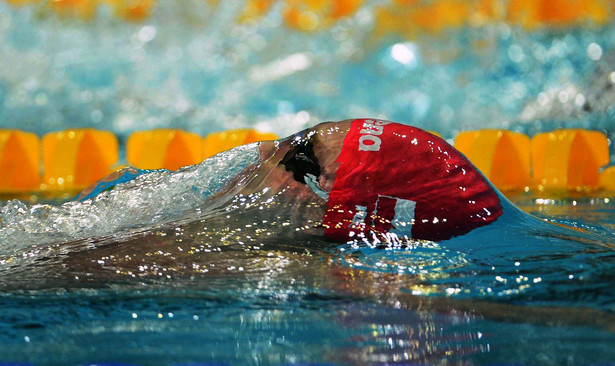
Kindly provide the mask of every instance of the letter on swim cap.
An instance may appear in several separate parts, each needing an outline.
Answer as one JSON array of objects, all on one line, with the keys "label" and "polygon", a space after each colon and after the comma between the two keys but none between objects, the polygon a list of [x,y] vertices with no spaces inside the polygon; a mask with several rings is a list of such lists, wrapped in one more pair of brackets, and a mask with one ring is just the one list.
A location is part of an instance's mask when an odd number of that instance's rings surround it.
[{"label": "letter on swim cap", "polygon": [[363,127],[365,128],[361,130],[360,133],[365,133],[375,135],[381,135],[383,131],[383,126],[379,126],[375,125],[364,124]]},{"label": "letter on swim cap", "polygon": [[[377,136],[371,135],[364,135],[360,137],[359,142],[359,150],[362,151],[380,151],[381,141]],[[366,144],[365,142],[367,141],[371,141],[371,144]]]},{"label": "letter on swim cap", "polygon": [[362,134],[366,120],[356,119],[344,139],[342,150],[336,161],[340,163],[329,198],[324,219],[325,234],[328,238],[339,241],[355,240],[359,237],[369,238],[375,236],[380,240],[394,240],[405,237],[424,240],[441,241],[465,234],[475,229],[496,221],[503,213],[502,205],[498,194],[480,172],[460,153],[442,139],[417,128],[395,123],[388,124],[381,135]]}]

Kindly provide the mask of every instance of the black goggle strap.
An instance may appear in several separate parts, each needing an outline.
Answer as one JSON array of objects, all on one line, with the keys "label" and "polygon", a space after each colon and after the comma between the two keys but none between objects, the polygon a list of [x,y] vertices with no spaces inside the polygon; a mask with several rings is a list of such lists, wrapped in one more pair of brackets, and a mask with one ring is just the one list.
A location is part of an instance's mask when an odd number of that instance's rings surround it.
[{"label": "black goggle strap", "polygon": [[319,186],[318,179],[321,173],[321,169],[319,165],[318,160],[313,151],[313,144],[311,140],[311,135],[308,128],[294,135],[291,143],[293,146],[279,163],[285,166],[286,171],[292,171],[294,179],[299,182],[308,185],[314,192],[317,196],[324,200],[328,200],[328,193]]}]

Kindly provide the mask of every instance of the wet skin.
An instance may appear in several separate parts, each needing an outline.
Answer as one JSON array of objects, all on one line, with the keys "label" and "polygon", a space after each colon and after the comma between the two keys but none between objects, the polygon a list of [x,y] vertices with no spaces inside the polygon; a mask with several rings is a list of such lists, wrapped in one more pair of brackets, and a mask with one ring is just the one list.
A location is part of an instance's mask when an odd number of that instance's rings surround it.
[{"label": "wet skin", "polygon": [[[260,143],[259,148],[262,159],[258,166],[250,166],[231,180],[228,185],[211,198],[215,213],[199,219],[173,223],[141,232],[135,232],[123,237],[93,238],[76,244],[77,248],[96,247],[91,249],[73,251],[62,260],[62,278],[80,277],[81,281],[90,278],[95,282],[124,277],[129,273],[156,278],[159,269],[172,269],[173,275],[182,277],[195,275],[194,263],[205,264],[235,257],[241,262],[253,247],[274,249],[281,245],[288,249],[287,242],[304,243],[316,240],[321,242],[317,247],[336,245],[323,240],[322,218],[326,209],[326,202],[315,194],[304,182],[297,181],[281,162],[288,153],[296,147],[299,140],[292,136],[279,141],[267,141]],[[337,168],[336,158],[339,154],[345,134],[350,127],[351,120],[338,123],[324,123],[306,131],[301,141],[308,135],[313,144],[313,149],[322,170],[318,180],[321,187],[327,191],[331,190]],[[210,266],[207,272],[210,277],[226,272]],[[246,203],[231,197],[254,197]],[[211,249],[219,247],[225,248],[224,254]],[[301,249],[296,252],[300,256],[307,250]],[[148,271],[139,270],[147,265]],[[170,255],[158,255],[161,251]],[[249,229],[244,226],[253,224]]]},{"label": "wet skin", "polygon": [[[86,250],[66,258],[65,267],[79,272],[98,271],[102,267],[114,272],[119,268],[122,273],[132,272],[139,273],[139,267],[155,258],[160,267],[172,266],[191,275],[191,262],[206,262],[222,254],[203,251],[196,253],[184,249],[199,246],[214,246],[236,247],[242,254],[245,248],[232,242],[240,236],[247,242],[258,242],[257,247],[279,243],[321,241],[320,245],[335,246],[323,238],[322,218],[327,208],[326,202],[304,183],[299,181],[279,162],[305,138],[310,139],[321,170],[318,182],[321,188],[327,192],[331,190],[338,164],[335,160],[341,150],[343,141],[352,121],[343,121],[336,123],[324,123],[305,131],[299,140],[294,135],[279,141],[263,141],[259,147],[263,162],[257,167],[249,167],[230,182],[227,187],[213,197],[212,201],[221,200],[223,206],[229,206],[227,198],[231,196],[240,197],[257,197],[251,205],[239,204],[239,208],[231,210],[230,215],[218,214],[190,222],[166,225],[157,229],[131,235],[121,240],[106,238],[94,239],[96,250]],[[174,256],[151,256],[161,248],[168,248],[174,251]],[[217,269],[209,270],[210,275],[216,274]],[[256,224],[246,230],[245,225]],[[260,209],[266,202],[266,209]],[[319,250],[313,247],[309,250]]]},{"label": "wet skin", "polygon": [[299,143],[306,138],[312,142],[314,154],[318,160],[321,172],[318,181],[321,188],[327,192],[331,191],[339,164],[336,160],[342,149],[344,138],[350,129],[352,120],[323,123],[305,131],[302,137],[291,136],[281,141],[265,141],[261,143],[260,150],[265,162],[259,169],[253,180],[242,190],[243,195],[260,191],[265,188],[270,188],[275,192],[288,191],[287,197],[291,197],[298,202],[317,202],[322,201],[305,183],[299,182],[285,166],[280,163],[287,154]]}]

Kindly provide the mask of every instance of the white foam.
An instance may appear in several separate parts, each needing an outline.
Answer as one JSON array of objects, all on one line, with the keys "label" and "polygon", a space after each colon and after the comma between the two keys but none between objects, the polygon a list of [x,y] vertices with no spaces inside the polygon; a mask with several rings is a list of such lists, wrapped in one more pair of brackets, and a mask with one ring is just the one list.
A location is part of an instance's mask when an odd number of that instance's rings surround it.
[{"label": "white foam", "polygon": [[[82,202],[72,201],[57,206],[46,204],[29,205],[17,200],[10,201],[0,208],[0,255],[5,255],[19,249],[91,238],[120,234],[129,230],[142,229],[190,217],[198,217],[204,214],[212,204],[211,197],[229,184],[232,178],[243,171],[249,166],[260,163],[258,142],[236,148],[208,159],[200,164],[183,168],[175,172],[158,171],[140,176],[129,182],[117,185],[113,190],[104,192],[93,198]],[[242,181],[234,182],[240,185],[250,178],[247,174]]]}]

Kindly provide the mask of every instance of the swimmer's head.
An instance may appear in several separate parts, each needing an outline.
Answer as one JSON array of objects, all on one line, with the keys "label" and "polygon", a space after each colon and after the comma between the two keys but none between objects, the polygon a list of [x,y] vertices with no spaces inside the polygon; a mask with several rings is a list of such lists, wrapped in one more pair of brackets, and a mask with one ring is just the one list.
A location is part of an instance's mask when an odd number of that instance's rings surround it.
[{"label": "swimmer's head", "polygon": [[292,147],[285,155],[283,159],[278,164],[285,166],[286,171],[292,172],[294,179],[301,183],[307,184],[314,179],[319,179],[321,172],[321,170],[318,159],[315,155],[314,150],[314,145],[312,139],[307,135],[312,132],[308,129],[295,135],[291,140]]},{"label": "swimmer's head", "polygon": [[439,241],[465,234],[477,228],[493,222],[503,213],[498,194],[480,172],[460,153],[442,139],[415,127],[374,119],[359,119],[333,123],[324,123],[285,139],[276,142],[276,152],[269,161],[271,171],[268,176],[268,184],[289,188],[295,196],[322,202],[325,208],[323,224],[326,236],[337,241],[383,239],[401,237]]},{"label": "swimmer's head", "polygon": [[286,138],[276,141],[264,141],[260,143],[261,156],[264,162],[257,177],[248,188],[249,192],[266,187],[271,188],[275,191],[285,191],[288,198],[305,202],[326,204],[326,198],[323,193],[327,195],[332,188],[336,172],[339,165],[336,161],[343,145],[344,138],[349,130],[352,121],[322,123],[312,128],[304,130]]}]

